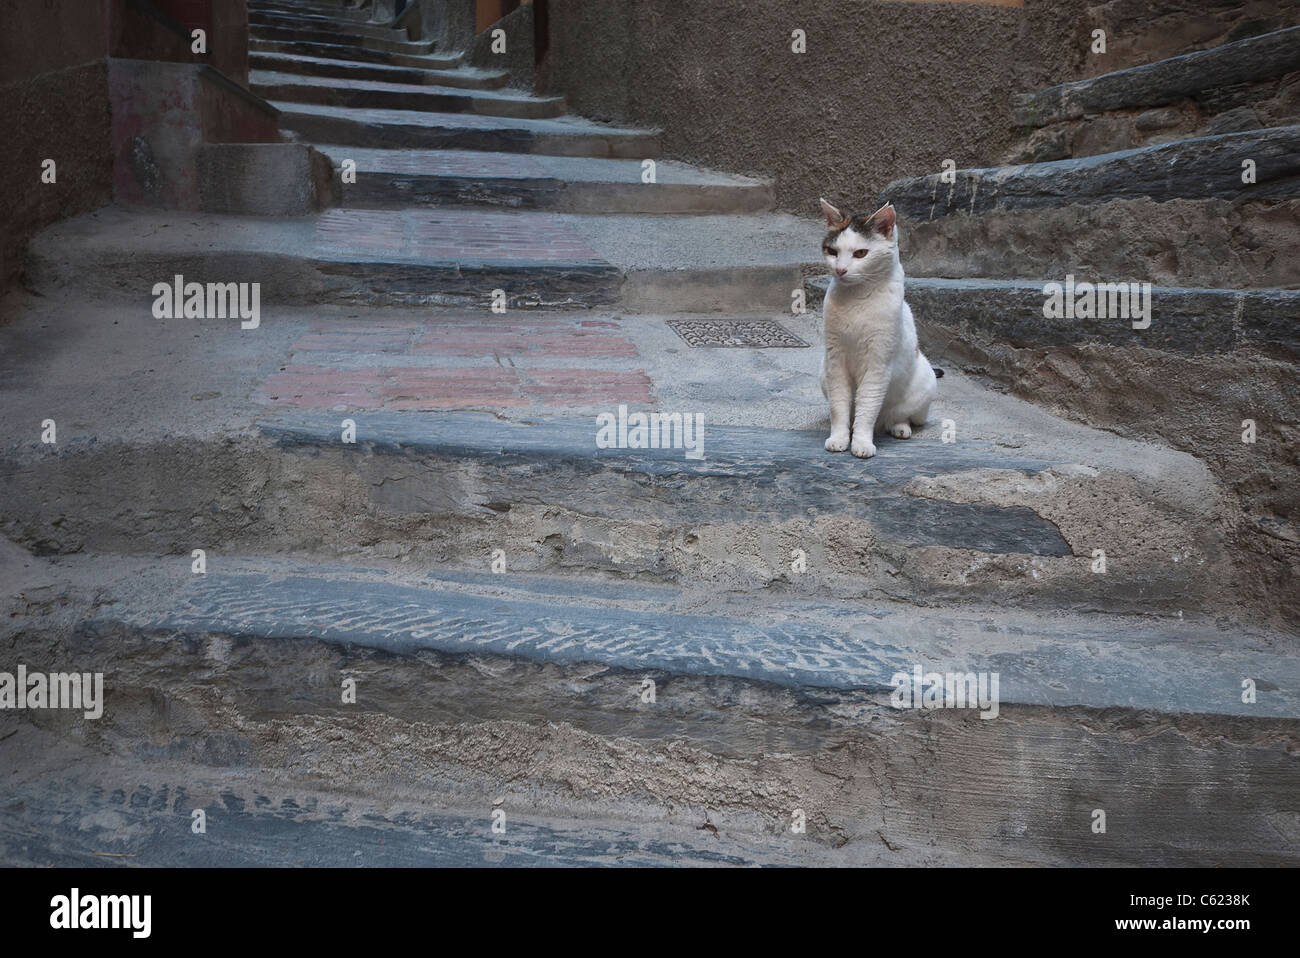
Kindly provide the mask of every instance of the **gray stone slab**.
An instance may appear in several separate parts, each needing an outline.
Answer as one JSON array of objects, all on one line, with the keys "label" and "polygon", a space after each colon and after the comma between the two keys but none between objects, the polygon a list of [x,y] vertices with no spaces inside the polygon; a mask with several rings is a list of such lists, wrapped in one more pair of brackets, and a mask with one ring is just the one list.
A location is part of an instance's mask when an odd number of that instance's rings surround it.
[{"label": "gray stone slab", "polygon": [[[943,443],[935,439],[881,440],[877,456],[868,461],[824,451],[821,433],[706,425],[703,460],[687,459],[683,449],[597,449],[595,421],[551,418],[531,423],[506,422],[482,413],[449,413],[435,417],[381,413],[357,416],[357,448],[369,455],[399,457],[413,463],[409,477],[388,476],[382,491],[386,508],[419,512],[439,497],[424,463],[480,464],[485,493],[500,503],[539,501],[571,506],[584,513],[624,518],[636,514],[675,522],[776,520],[823,515],[846,516],[868,521],[887,538],[910,545],[940,545],[983,552],[1063,556],[1072,552],[1056,527],[1027,508],[921,499],[901,493],[901,487],[919,477],[977,469],[1040,471],[1051,463],[1018,457],[983,442]],[[259,428],[282,448],[305,454],[341,449],[337,416],[302,415],[268,418]]]},{"label": "gray stone slab", "polygon": [[457,867],[624,867],[793,865],[804,863],[801,846],[815,859],[830,858],[825,847],[746,836],[746,843],[722,842],[704,830],[693,835],[687,828],[584,821],[558,822],[525,815],[510,807],[505,834],[492,834],[489,808],[478,817],[455,811],[424,811],[394,815],[351,812],[350,796],[255,796],[251,803],[232,791],[205,805],[207,833],[195,836],[186,796],[194,781],[189,777],[159,788],[140,786],[130,793],[74,783],[34,783],[8,790],[0,805],[0,863],[7,867],[273,867],[378,867],[401,868]]},{"label": "gray stone slab", "polygon": [[310,141],[368,147],[479,150],[503,152],[542,153],[571,156],[624,157],[639,158],[656,157],[660,151],[657,132],[610,127],[571,119],[537,119],[342,107],[282,102],[275,104],[282,111],[281,127],[294,130]]},{"label": "gray stone slab", "polygon": [[644,183],[641,160],[535,154],[525,166],[513,171],[492,153],[452,150],[398,150],[330,145],[318,147],[338,164],[349,158],[356,164],[356,183],[338,183],[343,206],[371,208],[405,208],[413,206],[462,206],[549,210],[572,213],[628,213],[675,214],[759,213],[769,211],[774,201],[771,182],[718,173],[667,160],[657,161],[655,183]]},{"label": "gray stone slab", "polygon": [[289,40],[269,40],[251,36],[249,43],[250,52],[278,53],[346,60],[364,63],[372,63],[432,69],[446,69],[458,67],[464,63],[462,55],[429,53],[418,55],[397,53],[381,50],[372,50],[346,44],[336,39],[326,42],[308,42]]},{"label": "gray stone slab", "polygon": [[[1212,627],[1154,625],[1119,617],[1078,620],[1013,617],[985,621],[941,612],[915,613],[883,608],[872,614],[844,615],[841,607],[804,602],[793,616],[755,610],[744,617],[671,613],[652,608],[610,606],[617,593],[607,582],[589,582],[586,602],[569,587],[562,595],[528,594],[488,595],[459,591],[451,580],[419,587],[372,578],[331,576],[328,567],[301,567],[298,575],[280,565],[267,573],[209,573],[149,589],[147,581],[135,597],[115,597],[80,627],[91,637],[120,628],[264,639],[306,639],[378,649],[396,654],[497,655],[553,664],[596,664],[641,675],[723,676],[791,688],[891,692],[894,673],[915,671],[998,673],[1000,705],[1118,707],[1178,714],[1212,714],[1294,718],[1300,715],[1300,658],[1255,650],[1225,648]],[[1268,693],[1252,704],[1241,703],[1242,678],[1252,678]]]},{"label": "gray stone slab", "polygon": [[269,100],[333,105],[346,107],[453,113],[474,113],[479,115],[541,118],[561,116],[566,110],[562,97],[535,97],[511,91],[479,90],[364,79],[344,79],[255,70],[250,73],[250,89]]},{"label": "gray stone slab", "polygon": [[[896,180],[886,186],[881,202],[892,202],[903,216],[927,221],[956,214],[979,216],[1003,210],[1028,210],[1072,204],[1097,204],[1123,199],[1149,198],[1159,202],[1175,199],[1231,199],[1278,200],[1300,196],[1300,125],[1196,138],[1094,156],[1014,166],[956,171],[954,183],[943,183],[941,174]],[[1242,183],[1242,161],[1248,157],[1256,162],[1256,182]]]},{"label": "gray stone slab", "polygon": [[[995,341],[1015,348],[1090,343],[1121,346],[1137,346],[1190,354],[1221,353],[1245,347],[1276,349],[1300,355],[1300,291],[1275,289],[1247,290],[1152,287],[1150,328],[1133,330],[1131,320],[1120,318],[1048,318],[1043,315],[1045,283],[1003,280],[908,278],[906,296],[918,320],[959,330],[971,340]],[[1076,283],[1090,278],[1080,275]]]},{"label": "gray stone slab", "polygon": [[1277,77],[1300,69],[1300,25],[1212,48],[1134,67],[1016,97],[1015,104],[1015,123],[1021,126],[1043,126],[1053,122],[1121,108],[1163,105],[1205,90]]},{"label": "gray stone slab", "polygon": [[[33,284],[113,291],[149,290],[160,277],[203,275],[260,283],[263,305],[333,302],[378,305],[487,305],[492,288],[506,289],[514,305],[551,308],[581,308],[619,303],[629,310],[652,289],[657,297],[653,307],[665,311],[739,310],[788,306],[804,250],[817,248],[803,239],[811,224],[778,214],[620,217],[520,212],[518,216],[540,215],[545,226],[571,227],[596,256],[562,261],[523,253],[512,259],[486,258],[465,244],[463,257],[431,260],[403,236],[436,214],[422,208],[373,214],[367,222],[384,228],[382,243],[363,243],[353,250],[343,234],[323,240],[316,220],[141,212],[110,209],[63,221],[40,233],[28,247],[28,268]],[[474,226],[476,213],[450,209],[435,215],[465,221],[467,234]]]},{"label": "gray stone slab", "polygon": [[502,87],[509,78],[505,72],[481,70],[464,67],[457,69],[433,69],[360,62],[348,60],[259,51],[254,50],[249,56],[250,69],[349,79],[364,79],[397,83],[428,84],[474,89],[490,89]]},{"label": "gray stone slab", "polygon": [[298,26],[294,25],[283,26],[260,24],[253,24],[250,28],[250,35],[259,39],[297,42],[348,45],[360,48],[394,53],[417,54],[426,54],[433,51],[435,45],[430,41],[411,41],[402,39],[396,34],[390,37],[364,35],[356,32],[354,28],[344,27],[337,30],[323,28],[319,25]]},{"label": "gray stone slab", "polygon": [[339,18],[332,15],[315,13],[302,10],[292,12],[261,9],[251,9],[248,13],[248,22],[254,32],[260,32],[262,27],[278,27],[291,30],[306,29],[318,32],[337,34],[347,38],[359,38],[364,37],[406,42],[411,40],[406,31],[386,25]]}]

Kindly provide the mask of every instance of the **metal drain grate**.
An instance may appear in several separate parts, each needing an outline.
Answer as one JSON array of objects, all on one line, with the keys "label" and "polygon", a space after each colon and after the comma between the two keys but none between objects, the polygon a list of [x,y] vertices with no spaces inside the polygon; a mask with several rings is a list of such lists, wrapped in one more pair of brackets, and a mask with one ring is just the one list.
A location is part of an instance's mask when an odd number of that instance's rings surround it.
[{"label": "metal drain grate", "polygon": [[810,345],[797,337],[777,322],[769,320],[741,320],[726,321],[684,320],[668,320],[668,325],[692,348],[806,348]]}]

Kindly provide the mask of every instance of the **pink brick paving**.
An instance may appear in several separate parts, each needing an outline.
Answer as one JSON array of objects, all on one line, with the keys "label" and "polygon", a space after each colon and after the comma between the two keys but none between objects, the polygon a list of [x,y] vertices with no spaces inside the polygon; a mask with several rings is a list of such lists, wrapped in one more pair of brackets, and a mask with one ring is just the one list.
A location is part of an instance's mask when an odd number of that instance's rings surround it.
[{"label": "pink brick paving", "polygon": [[[636,346],[622,334],[619,321],[536,317],[496,317],[479,320],[364,320],[315,323],[293,346],[294,359],[264,383],[261,399],[270,405],[322,409],[413,411],[464,408],[512,408],[540,404],[551,407],[652,403],[651,381],[643,370],[601,369],[578,366],[520,368],[514,361],[637,357]],[[389,356],[392,362],[376,367],[348,367],[346,357]],[[483,365],[465,365],[474,358],[484,359]]]},{"label": "pink brick paving", "polygon": [[454,260],[458,261],[513,260],[520,266],[562,262],[604,262],[579,234],[551,214],[424,210],[400,211],[333,209],[321,215],[316,228],[316,246],[321,253],[363,252],[405,260],[423,261]]}]

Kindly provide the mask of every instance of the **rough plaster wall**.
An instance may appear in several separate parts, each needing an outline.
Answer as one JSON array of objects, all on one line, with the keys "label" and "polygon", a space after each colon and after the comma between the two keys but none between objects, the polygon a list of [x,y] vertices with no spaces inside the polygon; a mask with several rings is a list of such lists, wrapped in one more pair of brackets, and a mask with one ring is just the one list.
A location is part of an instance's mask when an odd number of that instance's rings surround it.
[{"label": "rough plaster wall", "polygon": [[416,0],[420,9],[422,28],[426,38],[438,40],[441,52],[456,52],[468,49],[475,35],[475,0]]},{"label": "rough plaster wall", "polygon": [[[705,0],[686,0],[670,5],[625,4],[617,0],[552,0],[547,91],[567,95],[574,111],[594,118],[663,128],[665,153],[724,170],[776,177],[780,208],[813,216],[819,194],[833,197],[854,210],[866,207],[891,178],[931,173],[949,156],[960,166],[978,165],[998,155],[1009,142],[1009,94],[1021,55],[1011,41],[1024,15],[1020,9],[967,4],[907,4],[838,0],[795,6],[784,0],[754,0],[740,19],[734,6]],[[791,31],[806,30],[807,53],[791,52]]]},{"label": "rough plaster wall", "polygon": [[[509,73],[509,86],[530,91],[534,85],[535,63],[534,26],[534,13],[531,5],[522,5],[475,37],[469,52],[469,60],[475,66],[487,69],[503,69]],[[504,53],[492,53],[492,31],[499,28],[506,32],[506,49]]]},{"label": "rough plaster wall", "polygon": [[[74,7],[35,0],[6,0],[0,7],[0,166],[11,178],[0,194],[0,291],[16,281],[21,273],[23,247],[33,234],[53,221],[105,205],[112,197],[109,98],[104,48],[106,3],[81,3]],[[41,162],[47,157],[56,161],[57,183],[40,183]]]}]

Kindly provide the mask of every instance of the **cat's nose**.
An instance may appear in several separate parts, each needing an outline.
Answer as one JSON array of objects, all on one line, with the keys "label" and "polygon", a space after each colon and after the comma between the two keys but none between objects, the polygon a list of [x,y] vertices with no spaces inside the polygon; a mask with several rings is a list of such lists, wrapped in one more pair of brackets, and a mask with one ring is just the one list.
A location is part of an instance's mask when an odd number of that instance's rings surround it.
[{"label": "cat's nose", "polygon": [[849,269],[846,268],[836,267],[836,271],[837,275],[842,276],[846,275]]}]

